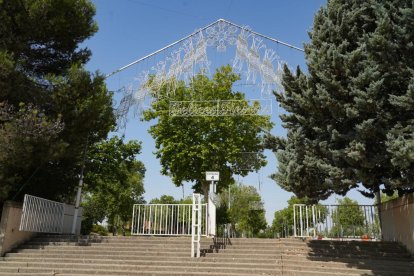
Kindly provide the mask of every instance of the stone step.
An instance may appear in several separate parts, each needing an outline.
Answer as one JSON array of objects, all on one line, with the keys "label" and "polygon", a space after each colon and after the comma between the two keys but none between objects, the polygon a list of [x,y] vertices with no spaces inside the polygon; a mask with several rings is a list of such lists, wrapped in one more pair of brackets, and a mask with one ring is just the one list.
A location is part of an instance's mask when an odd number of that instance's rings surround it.
[{"label": "stone step", "polygon": [[[411,254],[402,250],[361,250],[353,248],[335,249],[314,248],[306,247],[290,247],[278,246],[256,247],[252,248],[247,246],[243,246],[227,245],[225,250],[243,251],[247,250],[253,252],[260,252],[272,254],[277,254],[285,252],[292,253],[314,255],[325,255],[330,256],[333,254],[349,256],[350,254],[362,257],[367,256],[394,257],[409,258]],[[108,244],[82,244],[78,245],[77,243],[42,243],[40,244],[31,242],[21,246],[19,249],[31,249],[54,250],[61,250],[80,248],[88,248],[84,250],[108,250],[106,249],[125,251],[146,250],[146,251],[162,249],[168,251],[172,248],[174,251],[185,250],[190,250],[190,244],[164,244],[160,243],[152,244],[151,243],[139,244],[132,243],[128,244],[121,244],[115,243],[110,245]],[[213,249],[215,245],[205,242],[200,244],[202,249]]]},{"label": "stone step", "polygon": [[[379,259],[370,259],[327,257],[312,257],[300,255],[289,255],[285,254],[277,255],[265,255],[261,254],[253,255],[249,253],[241,254],[231,254],[227,251],[221,251],[218,253],[209,253],[206,257],[199,259],[202,261],[206,260],[206,261],[223,262],[234,260],[236,259],[245,262],[251,261],[252,262],[259,263],[276,262],[282,260],[287,262],[291,261],[298,262],[314,262],[335,263],[335,262],[358,265],[362,264],[395,266],[400,267],[414,268],[414,259],[402,259],[398,258],[392,259],[386,258],[378,260]],[[60,260],[62,259],[75,261],[81,259],[85,261],[108,260],[123,260],[127,261],[144,260],[153,260],[155,256],[161,256],[156,252],[152,255],[129,255],[107,254],[90,254],[86,255],[82,254],[61,254],[57,255],[53,253],[9,253],[2,259],[6,261],[44,261],[49,259],[56,260]],[[181,256],[172,254],[168,256],[164,256],[166,259],[181,262],[189,260],[188,254]]]},{"label": "stone step", "polygon": [[[349,274],[378,275],[379,271],[383,275],[395,275],[394,271],[377,270],[350,268],[335,268],[317,265],[308,266],[310,265],[303,266],[296,264],[290,265],[285,263],[283,267],[275,266],[271,268],[257,267],[258,266],[244,267],[241,263],[225,264],[221,266],[200,262],[193,262],[191,266],[184,266],[180,264],[172,265],[161,265],[159,262],[154,265],[132,265],[124,264],[120,265],[108,264],[91,264],[43,263],[24,263],[8,262],[6,263],[0,263],[1,272],[41,272],[72,273],[82,273],[94,271],[94,274],[105,275],[117,273],[123,273],[119,275],[141,275],[149,270],[154,270],[168,274],[172,271],[178,271],[198,273],[199,272],[208,272],[216,275],[222,273],[257,274],[268,275],[279,274],[282,270],[287,272],[290,270],[304,273],[307,271],[315,271],[329,273],[333,275],[337,273],[345,275]],[[398,275],[412,275],[412,272],[398,272]]]},{"label": "stone step", "polygon": [[[116,240],[120,241],[127,240],[164,240],[166,241],[171,240],[175,241],[180,240],[191,240],[191,235],[185,236],[166,236],[156,235],[134,236],[108,236],[86,235],[39,235],[35,237],[34,236],[33,240],[71,240],[86,239],[98,241],[109,241]],[[214,238],[202,236],[201,239],[211,240]]]},{"label": "stone step", "polygon": [[[362,261],[350,263],[348,262],[341,262],[341,260],[331,261],[313,260],[311,261],[303,259],[288,259],[284,257],[270,260],[259,259],[255,262],[247,258],[227,258],[224,254],[213,258],[201,258],[196,265],[201,266],[219,266],[223,265],[230,266],[236,263],[240,267],[246,267],[259,266],[263,268],[273,268],[277,265],[289,265],[294,266],[296,265],[312,267],[347,268],[367,269],[370,270],[375,269],[383,271],[404,272],[412,272],[414,269],[414,263],[409,264],[405,263],[381,262],[370,262]],[[149,258],[145,260],[141,258],[130,259],[112,258],[116,256],[109,255],[104,258],[87,258],[55,257],[34,257],[30,258],[6,257],[5,260],[11,263],[34,263],[38,264],[45,263],[57,263],[76,264],[80,263],[87,264],[105,264],[120,265],[124,264],[133,265],[168,265],[172,266],[177,265],[194,265],[194,259],[188,257],[184,258],[172,258],[156,260]]]},{"label": "stone step", "polygon": [[[132,243],[128,244],[121,243],[105,244],[95,243],[87,244],[67,243],[63,242],[55,243],[43,243],[29,242],[19,247],[20,250],[27,249],[58,250],[81,248],[84,250],[94,250],[99,249],[104,250],[107,248],[114,250],[130,251],[141,250],[147,250],[145,251],[163,249],[176,251],[183,250],[188,250],[192,246],[189,244],[165,244],[161,243],[153,244],[149,243],[141,244]],[[353,248],[346,248],[342,249],[334,248],[327,249],[323,248],[301,247],[287,247],[283,246],[263,247],[254,247],[252,248],[245,246],[230,245],[226,247],[229,250],[234,250],[239,251],[248,250],[254,252],[267,252],[271,254],[273,253],[288,252],[302,253],[317,254],[352,254],[362,256],[373,256],[377,255],[384,256],[393,256],[408,257],[412,256],[408,252],[395,250],[391,251],[379,251],[361,250]],[[213,244],[204,241],[201,245],[201,247],[206,249],[213,248]]]},{"label": "stone step", "polygon": [[[217,262],[205,260],[201,261],[188,257],[187,259],[180,262],[179,263],[173,260],[166,260],[162,259],[156,260],[145,260],[147,261],[139,260],[130,261],[122,260],[114,260],[106,259],[102,260],[74,259],[56,260],[50,259],[29,261],[31,262],[23,261],[11,261],[0,263],[0,267],[42,267],[65,268],[78,268],[89,267],[98,268],[105,267],[109,269],[116,266],[131,267],[139,266],[140,267],[153,266],[160,267],[180,267],[184,266],[194,268],[192,267],[206,268],[211,267],[220,268],[231,268],[231,267],[239,269],[243,268],[252,269],[257,269],[257,264],[234,262]],[[277,262],[269,263],[260,263],[260,269],[276,269]]]},{"label": "stone step", "polygon": [[[317,247],[338,247],[336,248],[348,247],[354,245],[360,248],[367,248],[372,249],[372,247],[377,247],[383,249],[394,249],[396,248],[404,250],[404,248],[396,243],[384,242],[350,241],[327,241],[321,240],[302,241],[298,239],[250,239],[236,238],[231,240],[232,245],[250,246],[254,245],[269,246],[282,244],[285,246],[294,246],[298,245],[303,246],[307,246],[311,245]],[[161,243],[182,243],[191,242],[191,237],[169,237],[147,236],[120,237],[106,236],[101,237],[91,236],[92,237],[88,240],[91,244],[93,242],[102,243],[129,243],[134,242],[149,241],[152,243],[160,242]],[[40,236],[32,240],[36,242],[66,242],[70,241],[75,242],[79,240],[76,236],[71,236],[67,239],[62,238],[62,236],[52,236],[51,238],[47,238],[47,236]],[[212,242],[212,238],[203,238],[202,241],[208,241]],[[79,239],[83,240],[87,239]]]},{"label": "stone step", "polygon": [[[91,250],[92,249],[84,250],[82,246],[81,248],[76,248],[72,250],[67,249],[65,250],[59,250],[59,248],[52,250],[26,249],[19,250],[16,252],[6,254],[6,257],[14,256],[29,257],[38,255],[41,256],[79,256],[83,258],[89,258],[89,256],[95,256],[92,258],[99,258],[99,256],[113,256],[138,258],[143,256],[152,257],[156,256],[158,257],[162,256],[165,258],[173,256],[178,257],[188,257],[190,250],[178,251],[168,251],[166,250],[161,252],[157,250],[145,251],[139,251]],[[215,250],[210,250],[206,256],[221,255],[233,258],[260,259],[258,258],[270,260],[278,258],[282,255],[288,258],[302,257],[303,258],[313,258],[307,254],[287,252],[282,252],[274,254],[270,254],[261,252],[256,252],[253,254],[249,251],[241,251],[226,249],[222,250],[218,250],[218,254]],[[405,260],[410,261],[410,258],[399,258],[383,256],[374,256],[369,259],[380,261],[385,260]],[[366,259],[354,254],[341,254],[341,259],[355,260]],[[330,255],[326,253],[323,257],[326,259],[338,258],[339,256],[334,254]]]},{"label": "stone step", "polygon": [[[59,273],[49,270],[43,270],[41,269],[36,272],[24,272],[24,270],[20,270],[20,272],[9,271],[5,272],[0,271],[0,275],[9,276],[14,276],[12,275],[21,276],[74,276],[97,275],[105,275],[120,276],[118,275],[127,276],[143,276],[166,275],[194,276],[201,276],[206,275],[211,276],[211,272],[191,272],[169,271],[167,275],[165,271],[159,271],[155,270],[151,271],[146,271],[134,272],[121,270],[108,272],[104,271],[86,270],[68,270],[59,270]],[[252,273],[245,274],[239,273],[235,273],[227,272],[229,273],[220,272],[213,275],[220,276],[252,276],[275,275],[282,275],[280,274],[250,274]]]},{"label": "stone step", "polygon": [[256,246],[273,246],[296,247],[300,247],[323,248],[336,248],[340,249],[347,248],[356,248],[362,250],[388,250],[395,251],[395,250],[399,251],[400,250],[405,251],[405,248],[397,243],[389,244],[390,243],[384,244],[376,242],[361,242],[341,244],[340,242],[330,243],[325,243],[320,241],[310,242],[296,242],[274,241],[269,241],[268,243],[252,242],[244,243],[240,241],[231,240],[231,244],[235,246],[241,246],[245,247]]},{"label": "stone step", "polygon": [[[403,247],[396,243],[386,242],[341,241],[333,240],[268,239],[230,239],[231,245],[217,251],[213,246],[213,238],[203,238],[201,244],[204,257],[198,259],[190,258],[191,237],[138,236],[128,237],[119,236],[113,237],[58,235],[40,235],[0,260],[0,275],[13,275],[19,271],[19,275],[53,275],[54,271],[62,275],[216,275],[349,275],[413,275],[414,261]],[[218,239],[217,244],[221,244],[222,240]]]},{"label": "stone step", "polygon": [[147,272],[152,271],[162,272],[166,275],[170,275],[173,272],[193,272],[191,273],[207,272],[214,275],[227,273],[240,274],[254,274],[271,275],[279,271],[275,268],[268,269],[255,267],[251,268],[227,267],[215,266],[203,267],[193,265],[189,266],[178,265],[172,266],[168,266],[132,265],[98,265],[78,264],[75,266],[74,264],[54,263],[42,263],[37,266],[31,264],[28,266],[24,263],[20,266],[5,266],[5,263],[0,263],[0,271],[5,272],[18,272],[31,273],[35,272],[40,273],[42,272],[47,273],[54,271],[57,273],[89,274],[106,275],[142,275]]},{"label": "stone step", "polygon": [[186,255],[184,254],[190,255],[190,248],[184,249],[171,248],[167,248],[163,250],[159,250],[156,248],[148,248],[139,250],[131,249],[122,249],[108,248],[107,250],[103,250],[98,248],[82,247],[77,247],[63,248],[55,247],[53,248],[38,249],[34,248],[26,248],[12,251],[12,253],[32,253],[39,252],[43,253],[64,254],[62,253],[71,254],[101,254],[126,255],[134,255],[138,256],[144,254],[149,254],[158,253],[158,255],[166,255],[175,254]]},{"label": "stone step", "polygon": [[329,256],[334,254],[340,256],[347,256],[352,255],[358,257],[395,257],[408,258],[412,255],[407,252],[399,252],[365,251],[356,251],[351,249],[347,250],[329,250],[306,248],[284,248],[280,247],[270,248],[240,248],[236,246],[228,246],[225,250],[229,252],[240,252],[247,251],[252,253],[273,254],[289,253],[294,254],[301,254],[316,255],[320,254]]},{"label": "stone step", "polygon": [[[0,258],[0,260],[2,259],[5,261],[19,259],[33,259],[31,258],[40,259],[54,258],[59,259],[65,258],[76,259],[85,259],[86,257],[89,259],[113,259],[117,260],[122,259],[128,260],[145,259],[152,259],[157,256],[161,256],[158,251],[151,254],[142,255],[138,253],[134,254],[125,255],[121,255],[111,252],[100,252],[97,254],[79,254],[79,252],[56,254],[52,252],[42,252],[34,251],[29,253],[18,252],[14,253],[7,253],[4,257]],[[190,252],[186,252],[186,254],[174,254],[176,253],[161,255],[165,258],[181,259],[190,257]]]},{"label": "stone step", "polygon": [[337,256],[331,257],[316,256],[296,255],[292,255],[284,254],[278,257],[288,261],[291,260],[298,262],[304,261],[308,261],[312,262],[314,261],[329,262],[338,262],[350,264],[350,265],[355,264],[362,264],[383,265],[394,265],[400,267],[413,267],[414,271],[414,259],[410,258],[386,258],[372,259],[362,258],[364,259],[358,258],[342,258]]},{"label": "stone step", "polygon": [[[105,243],[104,244],[98,243],[78,243],[72,242],[44,243],[30,242],[20,246],[20,248],[38,248],[61,247],[84,247],[107,248],[137,248],[135,249],[142,248],[152,247],[161,248],[168,247],[187,248],[191,247],[191,242],[185,243],[179,243],[175,244],[169,243],[155,243],[153,244],[149,242],[143,243],[113,243],[109,244]],[[206,242],[202,242],[199,244],[203,247],[209,247],[215,245],[212,243]]]}]

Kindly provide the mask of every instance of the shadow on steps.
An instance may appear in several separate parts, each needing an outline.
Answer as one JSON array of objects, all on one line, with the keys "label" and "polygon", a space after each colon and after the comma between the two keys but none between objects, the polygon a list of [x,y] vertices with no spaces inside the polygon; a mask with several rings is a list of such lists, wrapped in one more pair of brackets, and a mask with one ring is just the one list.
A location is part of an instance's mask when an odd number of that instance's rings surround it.
[{"label": "shadow on steps", "polygon": [[406,275],[414,270],[414,259],[408,251],[400,244],[393,242],[359,241],[343,241],[313,240],[306,242],[308,248],[306,258],[308,261],[317,262],[325,262],[328,267],[330,263],[343,263],[346,267],[367,270],[371,270],[373,275]]}]

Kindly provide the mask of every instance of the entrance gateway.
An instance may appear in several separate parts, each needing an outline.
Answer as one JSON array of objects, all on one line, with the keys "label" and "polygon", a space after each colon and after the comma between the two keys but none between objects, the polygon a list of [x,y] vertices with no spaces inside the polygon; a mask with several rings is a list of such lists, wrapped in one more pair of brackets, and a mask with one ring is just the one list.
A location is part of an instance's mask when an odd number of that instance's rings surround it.
[{"label": "entrance gateway", "polygon": [[[284,46],[291,49],[303,52],[302,49],[262,34],[255,32],[246,26],[241,26],[223,19],[219,19],[187,36],[129,64],[105,76],[106,80],[116,74],[118,78],[117,82],[120,86],[113,90],[121,94],[119,103],[115,109],[120,128],[125,127],[130,110],[134,109],[134,115],[141,115],[143,110],[148,107],[159,87],[166,85],[169,89],[167,96],[173,94],[177,83],[183,81],[187,84],[196,74],[203,73],[209,75],[213,70],[212,66],[216,66],[209,57],[209,51],[217,52],[213,55],[217,60],[218,54],[227,53],[221,57],[234,55],[228,62],[235,72],[239,73],[242,79],[238,85],[243,85],[248,90],[246,95],[260,94],[252,99],[246,98],[243,102],[235,100],[227,101],[220,101],[219,99],[191,101],[171,101],[168,112],[169,116],[242,116],[271,115],[272,111],[273,91],[282,92],[281,78],[282,68],[286,62],[281,59],[279,53],[266,45],[264,41]],[[211,184],[207,203],[201,204],[200,195],[194,193],[193,204],[141,205],[133,205],[132,235],[196,235],[215,235],[215,200],[216,183],[220,177],[219,172],[207,172],[206,177]],[[31,198],[27,198],[21,225],[27,231],[62,232],[62,209],[60,203],[53,203]],[[125,79],[120,76],[127,69],[134,66],[139,73],[135,76],[127,75]],[[80,202],[82,181],[79,182],[77,202]],[[72,225],[77,227],[77,220],[75,215]],[[193,238],[193,246],[200,238]],[[238,154],[242,155],[244,150],[240,150]],[[199,246],[197,251],[195,255],[199,256]],[[233,47],[233,53],[228,52]],[[124,82],[126,78],[131,81]]]},{"label": "entrance gateway", "polygon": [[135,204],[133,207],[133,213],[131,229],[131,235],[180,236],[187,236],[191,235],[192,239],[191,246],[191,257],[200,257],[200,244],[201,236],[210,236],[214,237],[216,234],[216,212],[215,197],[216,185],[215,181],[219,181],[219,172],[206,172],[206,179],[211,181],[208,198],[208,203],[201,204],[201,194],[194,193],[192,197],[192,204]]},{"label": "entrance gateway", "polygon": [[[107,79],[116,74],[118,87],[112,90],[120,93],[120,100],[116,110],[118,125],[122,128],[126,126],[131,108],[135,116],[141,115],[144,110],[149,107],[156,96],[160,87],[165,87],[167,91],[166,96],[171,101],[166,111],[169,116],[187,117],[192,116],[270,116],[272,112],[273,91],[282,92],[281,77],[283,65],[287,63],[280,58],[283,49],[277,48],[278,52],[267,45],[264,41],[298,51],[303,52],[302,49],[262,34],[255,32],[246,26],[240,26],[224,19],[220,19],[150,54],[128,64],[107,75]],[[199,256],[199,250],[197,244],[200,235],[215,236],[216,232],[216,214],[215,195],[217,182],[220,178],[220,173],[216,171],[207,171],[205,180],[211,182],[207,202],[201,204],[200,194],[193,194],[193,204],[146,204],[134,205],[133,211],[132,230],[132,235],[192,235],[192,256]],[[228,63],[241,76],[241,80],[234,85],[242,85],[246,90],[246,99],[242,101],[233,100],[229,101],[217,99],[199,99],[195,96],[193,101],[177,101],[173,98],[178,82],[183,82],[187,84],[199,73],[210,75],[218,67]],[[218,58],[231,58],[223,64],[216,64]],[[135,76],[125,73],[127,68],[134,67]],[[241,149],[237,154],[243,156],[245,150]],[[251,170],[251,165],[246,169]]]}]

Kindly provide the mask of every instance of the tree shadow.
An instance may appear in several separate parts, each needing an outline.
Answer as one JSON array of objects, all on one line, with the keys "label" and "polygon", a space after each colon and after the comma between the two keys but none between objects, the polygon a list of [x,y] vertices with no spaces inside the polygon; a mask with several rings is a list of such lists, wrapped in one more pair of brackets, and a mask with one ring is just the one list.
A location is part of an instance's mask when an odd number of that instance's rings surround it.
[{"label": "tree shadow", "polygon": [[345,268],[352,268],[364,270],[368,270],[367,274],[361,273],[364,275],[414,275],[414,260],[409,252],[401,245],[397,243],[391,242],[359,241],[346,241],[324,240],[314,240],[306,242],[308,249],[306,259],[315,262],[320,262],[321,266],[328,267],[328,263],[332,263],[332,268],[335,263],[343,263]]}]

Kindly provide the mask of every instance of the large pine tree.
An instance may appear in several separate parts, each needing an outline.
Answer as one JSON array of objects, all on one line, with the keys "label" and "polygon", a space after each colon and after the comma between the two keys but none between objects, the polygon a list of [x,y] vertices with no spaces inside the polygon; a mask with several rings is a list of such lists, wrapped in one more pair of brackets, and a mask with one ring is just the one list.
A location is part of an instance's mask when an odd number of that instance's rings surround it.
[{"label": "large pine tree", "polygon": [[287,138],[270,138],[267,145],[275,151],[279,162],[279,167],[273,178],[283,188],[300,196],[307,196],[314,199],[324,199],[333,193],[344,195],[351,189],[361,184],[365,188],[360,191],[367,196],[371,196],[380,189],[390,193],[393,189],[402,193],[413,190],[414,186],[414,19],[413,1],[409,0],[382,1],[378,0],[332,0],[319,10],[314,19],[313,30],[309,33],[311,42],[304,47],[309,73],[304,73],[298,68],[295,74],[285,68],[283,82],[286,91],[283,95],[275,94],[277,99],[287,113],[281,116],[284,126],[287,130]]},{"label": "large pine tree", "polygon": [[25,193],[48,198],[60,200],[64,197],[74,198],[74,188],[77,184],[84,149],[87,142],[91,145],[103,139],[113,127],[115,121],[112,106],[112,95],[106,88],[103,76],[86,71],[83,66],[88,60],[91,54],[87,48],[82,48],[80,43],[94,34],[98,30],[94,20],[95,8],[90,0],[0,0],[0,209],[4,200],[21,200]]}]

